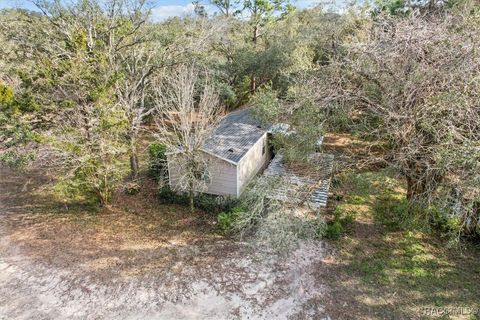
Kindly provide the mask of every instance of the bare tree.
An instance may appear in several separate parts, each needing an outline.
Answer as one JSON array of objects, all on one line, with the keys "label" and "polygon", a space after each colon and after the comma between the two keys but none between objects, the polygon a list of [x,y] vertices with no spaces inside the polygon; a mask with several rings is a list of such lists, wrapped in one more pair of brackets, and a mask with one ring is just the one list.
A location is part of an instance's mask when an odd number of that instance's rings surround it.
[{"label": "bare tree", "polygon": [[205,141],[215,128],[223,113],[223,109],[208,75],[200,76],[193,66],[181,66],[174,72],[162,78],[156,86],[157,92],[155,99],[156,109],[159,115],[156,119],[157,129],[157,136],[160,143],[165,144],[169,151],[168,157],[170,165],[174,165],[181,174],[176,179],[176,184],[180,186],[181,191],[189,191],[190,209],[194,211],[194,196],[196,192],[202,191],[205,186],[205,177],[208,166],[207,158],[203,148]]},{"label": "bare tree", "polygon": [[212,41],[216,41],[216,39],[225,27],[222,23],[211,23],[205,20],[199,21],[192,25],[184,25],[185,33],[180,36],[176,36],[168,42],[158,39],[163,37],[155,34],[156,30],[155,26],[147,25],[148,11],[140,6],[132,23],[135,27],[136,31],[129,34],[129,40],[116,51],[116,64],[115,68],[121,71],[123,78],[117,82],[117,96],[120,106],[124,111],[129,122],[129,128],[127,137],[130,147],[130,168],[132,177],[137,178],[139,171],[138,150],[138,141],[144,119],[153,113],[155,109],[152,105],[148,105],[147,100],[154,90],[151,88],[153,75],[158,74],[185,62],[190,59],[192,54],[196,54],[210,46]]}]

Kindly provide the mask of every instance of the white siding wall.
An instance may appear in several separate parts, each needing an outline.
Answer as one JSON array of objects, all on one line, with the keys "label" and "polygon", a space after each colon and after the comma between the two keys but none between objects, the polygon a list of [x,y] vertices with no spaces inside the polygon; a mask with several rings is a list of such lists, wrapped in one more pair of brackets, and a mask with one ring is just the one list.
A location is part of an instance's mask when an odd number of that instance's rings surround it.
[{"label": "white siding wall", "polygon": [[[272,156],[270,150],[268,146],[268,135],[266,132],[263,137],[257,141],[257,142],[247,153],[240,161],[238,165],[238,195],[242,192],[251,180],[256,174],[267,166]],[[264,148],[267,149],[263,152]]]},{"label": "white siding wall", "polygon": [[[206,154],[207,157],[210,182],[207,187],[206,193],[221,195],[230,195],[237,196],[237,170],[236,166],[228,162],[208,154]],[[175,190],[179,189],[178,180],[179,174],[180,176],[179,168],[175,166],[175,161],[168,161],[170,187]]]}]

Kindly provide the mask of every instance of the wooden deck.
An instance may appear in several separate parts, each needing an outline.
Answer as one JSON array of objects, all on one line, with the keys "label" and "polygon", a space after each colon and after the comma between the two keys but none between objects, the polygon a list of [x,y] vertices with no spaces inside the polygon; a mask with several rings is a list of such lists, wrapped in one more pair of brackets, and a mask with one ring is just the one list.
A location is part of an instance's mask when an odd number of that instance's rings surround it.
[{"label": "wooden deck", "polygon": [[271,198],[289,203],[298,204],[304,204],[312,208],[317,209],[327,206],[328,195],[333,167],[334,156],[332,154],[316,153],[311,155],[316,167],[309,170],[289,167],[284,163],[283,155],[280,151],[272,160],[264,173],[267,177],[277,177],[281,179],[281,182],[275,184],[272,190]]}]

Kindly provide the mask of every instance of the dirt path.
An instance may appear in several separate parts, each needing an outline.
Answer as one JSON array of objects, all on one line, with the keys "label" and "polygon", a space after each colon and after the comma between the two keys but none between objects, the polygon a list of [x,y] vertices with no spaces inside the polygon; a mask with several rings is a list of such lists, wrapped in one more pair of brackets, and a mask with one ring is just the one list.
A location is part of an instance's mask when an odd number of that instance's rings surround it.
[{"label": "dirt path", "polygon": [[[305,243],[286,257],[254,255],[244,244],[218,239],[211,241],[193,241],[192,230],[181,230],[182,237],[165,231],[140,233],[140,229],[155,230],[165,216],[141,216],[120,214],[81,219],[76,215],[32,213],[28,202],[33,198],[26,197],[29,186],[23,179],[0,167],[0,319],[240,319],[327,319],[322,302],[326,295],[326,289],[315,277],[326,249],[322,243]],[[119,224],[127,221],[130,228],[124,234]]]}]

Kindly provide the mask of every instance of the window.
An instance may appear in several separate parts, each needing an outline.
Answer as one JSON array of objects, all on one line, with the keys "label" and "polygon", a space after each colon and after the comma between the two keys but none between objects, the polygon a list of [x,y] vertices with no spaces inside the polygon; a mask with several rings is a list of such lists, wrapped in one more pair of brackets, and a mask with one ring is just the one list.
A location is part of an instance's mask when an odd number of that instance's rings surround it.
[{"label": "window", "polygon": [[264,139],[263,142],[262,155],[265,155],[267,147],[266,139]]}]

